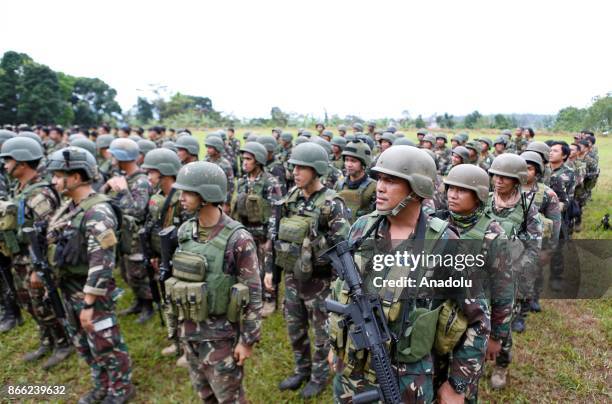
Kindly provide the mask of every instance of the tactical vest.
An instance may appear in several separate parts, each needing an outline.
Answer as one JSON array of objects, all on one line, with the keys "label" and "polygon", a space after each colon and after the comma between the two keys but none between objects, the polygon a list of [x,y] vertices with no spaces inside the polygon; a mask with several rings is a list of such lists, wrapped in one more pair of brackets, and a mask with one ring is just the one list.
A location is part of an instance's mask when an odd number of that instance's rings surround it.
[{"label": "tactical vest", "polygon": [[313,268],[316,264],[315,259],[318,253],[328,248],[325,236],[319,232],[319,224],[329,223],[330,207],[326,202],[341,198],[336,192],[328,188],[323,192],[318,192],[311,203],[315,207],[311,210],[298,209],[296,205],[300,191],[295,187],[283,202],[285,211],[280,220],[277,240],[275,242],[275,264],[292,273],[300,280],[308,280],[318,268]]},{"label": "tactical vest", "polygon": [[83,220],[86,212],[95,206],[104,203],[108,203],[115,215],[119,226],[120,222],[120,213],[111,203],[111,199],[106,195],[97,193],[79,203],[77,212],[70,220],[68,225],[62,230],[58,240],[54,243],[48,245],[48,256],[52,266],[59,268],[60,272],[69,276],[86,277],[89,271],[88,248],[88,242],[85,236],[85,232]]},{"label": "tactical vest", "polygon": [[[28,200],[31,193],[36,189],[46,187],[50,188],[55,195],[56,195],[55,191],[49,183],[45,181],[42,181],[27,185],[15,199],[17,206],[17,239],[20,245],[26,245],[27,241],[22,233],[22,229],[26,227],[33,227],[33,218],[27,218],[25,214]],[[44,203],[49,204],[49,201],[42,195],[39,200],[32,200],[30,203],[32,209],[37,204]]]},{"label": "tactical vest", "polygon": [[538,209],[543,226],[543,239],[548,239],[549,241],[552,237],[554,222],[550,219],[545,216],[542,211],[545,194],[548,187],[543,184],[537,184],[538,188],[537,192],[533,196],[533,202]]},{"label": "tactical vest", "polygon": [[343,158],[335,159],[334,157],[331,162],[333,166],[337,169],[342,171],[344,167],[344,162]]},{"label": "tactical vest", "polygon": [[371,212],[368,210],[371,197],[376,193],[376,187],[370,185],[375,181],[364,181],[355,189],[351,189],[347,186],[345,187],[347,179],[342,179],[338,184],[337,189],[341,190],[337,193],[344,199],[346,206],[350,209],[351,215],[351,223],[354,223],[357,218]]},{"label": "tactical vest", "polygon": [[[140,249],[138,236],[138,232],[144,221],[144,217],[136,217],[131,215],[123,214],[122,217],[121,234],[121,238],[119,246],[119,250],[121,254],[137,254],[141,252]],[[128,191],[140,177],[146,177],[146,173],[139,171],[133,174],[130,178],[126,179],[128,186]]]},{"label": "tactical vest", "polygon": [[487,204],[485,211],[488,215],[500,223],[500,224],[508,236],[509,239],[515,238],[517,237],[524,220],[524,213],[522,204],[519,202],[514,208],[511,213],[505,216],[498,215],[494,212],[492,207],[493,199],[493,193],[491,192],[488,199]]},{"label": "tactical vest", "polygon": [[229,240],[236,231],[244,228],[243,224],[231,219],[216,236],[209,240],[202,242],[198,240],[196,219],[192,218],[183,224],[178,231],[178,247],[174,253],[172,261],[173,265],[172,276],[165,283],[168,299],[171,303],[171,309],[180,321],[187,320],[198,322],[206,320],[210,316],[219,316],[228,314],[228,307],[232,305],[230,300],[235,297],[234,289],[239,288],[244,292],[244,285],[237,283],[237,273],[225,273],[226,263],[224,259]]},{"label": "tactical vest", "polygon": [[[395,288],[385,287],[373,289],[373,277],[380,277],[385,280],[399,279],[406,275],[406,267],[387,267],[378,273],[372,270],[364,272],[369,266],[374,254],[374,236],[364,240],[354,254],[354,260],[364,279],[364,285],[369,294],[376,294],[380,297],[384,313],[390,329],[399,339],[396,347],[397,355],[392,357],[393,362],[397,359],[398,363],[415,363],[427,356],[432,350],[436,336],[439,312],[443,305],[431,310],[425,307],[416,307],[414,299],[402,297],[405,288]],[[370,365],[369,358],[365,351],[356,351],[348,334],[348,330],[341,317],[334,313],[330,313],[329,317],[330,331],[330,339],[338,356],[342,359],[345,364],[344,375],[348,377],[354,369],[361,367],[366,371],[366,376],[371,382],[375,382],[375,374]],[[444,234],[448,226],[447,222],[432,216],[429,221],[424,237],[423,254],[430,254],[439,249],[440,245],[439,241]],[[331,298],[343,304],[348,304],[350,300],[346,283],[338,279],[332,284]],[[378,216],[377,211],[366,215],[367,222],[364,228],[364,233],[368,231],[374,224]],[[417,268],[417,284],[427,271],[433,268]],[[398,250],[403,245],[399,245],[394,251]],[[409,325],[405,326],[406,319]]]},{"label": "tactical vest", "polygon": [[19,244],[17,240],[17,224],[18,208],[16,204],[10,201],[0,201],[0,253],[6,257],[10,257],[14,254],[18,253],[20,250]]},{"label": "tactical vest", "polygon": [[180,191],[177,190],[173,193],[172,198],[168,206],[168,211],[164,219],[164,223],[160,223],[163,215],[163,208],[167,198],[161,191],[156,193],[151,196],[148,205],[148,209],[149,217],[152,223],[150,231],[150,239],[151,247],[158,256],[161,256],[161,242],[159,236],[159,232],[164,228],[171,225],[179,225],[180,223],[176,215],[178,207]]},{"label": "tactical vest", "polygon": [[265,224],[268,220],[271,214],[271,208],[270,203],[266,200],[268,195],[265,195],[267,180],[272,176],[266,172],[262,172],[259,180],[255,182],[251,182],[244,178],[240,180],[239,190],[234,211],[238,216],[241,222],[256,226]]}]

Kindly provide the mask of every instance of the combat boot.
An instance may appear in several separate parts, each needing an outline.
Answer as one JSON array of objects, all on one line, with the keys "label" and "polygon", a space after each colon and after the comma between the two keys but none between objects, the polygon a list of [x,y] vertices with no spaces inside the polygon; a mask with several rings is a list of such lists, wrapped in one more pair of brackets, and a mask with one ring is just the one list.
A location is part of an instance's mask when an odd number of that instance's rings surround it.
[{"label": "combat boot", "polygon": [[142,300],[139,298],[137,298],[132,305],[128,308],[119,312],[119,315],[122,316],[136,314],[141,313],[142,309]]},{"label": "combat boot", "polygon": [[525,321],[524,317],[521,315],[517,315],[517,317],[513,320],[511,324],[511,328],[513,332],[522,333],[524,332],[526,328]]},{"label": "combat boot", "polygon": [[279,388],[281,391],[286,390],[297,390],[305,381],[309,380],[310,376],[309,374],[301,374],[297,373],[299,374],[294,374],[288,377],[279,383]]},{"label": "combat boot", "polygon": [[494,389],[502,389],[506,386],[507,380],[507,368],[498,366],[495,366],[491,376],[491,387]]},{"label": "combat boot", "polygon": [[136,321],[137,324],[143,324],[150,320],[153,316],[154,315],[153,304],[152,300],[148,299],[142,299],[142,309],[138,318]]},{"label": "combat boot", "polygon": [[314,397],[318,395],[325,389],[326,385],[325,383],[318,383],[313,381],[309,381],[301,393],[302,397],[306,399]]},{"label": "combat boot", "polygon": [[130,385],[127,390],[125,394],[119,396],[115,396],[107,395],[106,396],[102,402],[102,404],[123,404],[129,402],[135,395],[136,394],[136,390],[134,386]]},{"label": "combat boot", "polygon": [[19,308],[15,310],[11,310],[7,308],[0,322],[0,333],[4,333],[9,331],[15,327],[23,325],[24,321]]},{"label": "combat boot", "polygon": [[530,311],[533,312],[538,313],[542,311],[541,306],[539,302],[539,298],[535,298],[531,300],[529,306]]},{"label": "combat boot", "polygon": [[107,393],[106,389],[100,388],[94,388],[78,399],[78,404],[93,404],[100,403],[106,397]]},{"label": "combat boot", "polygon": [[25,362],[31,362],[39,359],[46,355],[50,350],[50,346],[46,344],[41,344],[36,350],[25,354],[23,358],[24,363]]},{"label": "combat boot", "polygon": [[74,351],[74,347],[70,345],[61,346],[56,348],[53,353],[51,357],[47,360],[43,366],[43,370],[48,370],[64,360],[70,356]]}]

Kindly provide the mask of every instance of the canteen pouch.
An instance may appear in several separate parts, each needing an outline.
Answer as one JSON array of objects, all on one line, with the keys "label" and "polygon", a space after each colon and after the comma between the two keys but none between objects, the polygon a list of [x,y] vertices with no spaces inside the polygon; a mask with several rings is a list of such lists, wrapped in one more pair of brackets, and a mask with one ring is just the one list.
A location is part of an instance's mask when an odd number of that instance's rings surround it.
[{"label": "canteen pouch", "polygon": [[227,317],[229,321],[234,323],[239,322],[244,308],[250,301],[249,290],[247,286],[241,283],[237,283],[232,286],[230,294],[230,298],[228,307],[227,312]]},{"label": "canteen pouch", "polygon": [[206,258],[202,255],[178,249],[173,258],[173,276],[184,281],[201,282],[205,279],[206,271],[208,266]]},{"label": "canteen pouch", "polygon": [[189,318],[195,322],[200,322],[206,320],[208,316],[207,288],[205,282],[190,282],[186,284],[186,292],[189,311]]},{"label": "canteen pouch", "polygon": [[451,352],[459,341],[466,330],[468,325],[467,319],[456,303],[446,300],[441,306],[440,308],[435,339],[435,349],[438,354],[443,355]]},{"label": "canteen pouch", "polygon": [[275,264],[286,270],[293,272],[296,262],[300,256],[301,247],[305,239],[309,234],[312,219],[303,216],[296,215],[289,217],[283,217],[280,221],[278,239],[275,243],[276,251]]},{"label": "canteen pouch", "polygon": [[172,304],[175,308],[178,321],[184,321],[190,319],[190,315],[187,300],[187,292],[186,283],[176,279],[176,281],[168,291],[169,295],[170,295]]},{"label": "canteen pouch", "polygon": [[265,202],[261,196],[257,194],[251,193],[247,195],[245,202],[245,209],[247,214],[247,218],[250,223],[255,224],[259,224],[264,223],[266,219],[264,216],[264,206]]},{"label": "canteen pouch", "polygon": [[410,313],[409,318],[409,326],[405,328],[403,335],[399,338],[398,349],[400,362],[410,363],[419,361],[431,352],[435,340],[440,307],[433,310],[423,308],[417,308]]}]

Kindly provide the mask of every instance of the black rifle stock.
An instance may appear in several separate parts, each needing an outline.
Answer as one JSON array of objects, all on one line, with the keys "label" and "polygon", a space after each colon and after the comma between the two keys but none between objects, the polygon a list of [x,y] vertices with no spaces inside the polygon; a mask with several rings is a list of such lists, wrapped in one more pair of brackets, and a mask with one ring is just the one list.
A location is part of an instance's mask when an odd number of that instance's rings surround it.
[{"label": "black rifle stock", "polygon": [[37,275],[42,281],[47,291],[47,297],[51,305],[53,312],[63,326],[69,336],[73,337],[72,329],[69,325],[65,309],[58,290],[52,276],[52,271],[48,264],[47,258],[45,253],[46,249],[46,242],[41,240],[41,236],[42,231],[37,228],[27,227],[22,229],[22,233],[28,240],[30,247],[30,256]]},{"label": "black rifle stock", "polygon": [[387,324],[380,300],[379,295],[368,295],[363,288],[363,282],[352,256],[354,246],[347,241],[342,241],[321,255],[330,259],[332,265],[338,277],[346,283],[349,289],[350,302],[346,305],[330,299],[325,302],[327,311],[341,315],[347,327],[351,326],[349,335],[356,350],[366,349],[370,355],[372,365],[376,374],[379,389],[357,394],[353,397],[353,403],[357,404],[381,400],[385,403],[397,404],[401,402],[400,391],[398,381],[392,367],[386,343],[393,338]]},{"label": "black rifle stock", "polygon": [[2,291],[3,298],[5,302],[15,302],[16,298],[16,292],[10,267],[10,258],[0,254],[0,276],[1,280],[0,284],[0,288],[4,288]]},{"label": "black rifle stock", "polygon": [[172,274],[172,263],[171,265],[172,256],[178,244],[177,235],[177,230],[175,226],[168,226],[160,231],[159,234],[161,247],[160,268],[160,286],[164,289],[162,289],[164,300],[166,297],[164,283]]},{"label": "black rifle stock", "polygon": [[146,270],[149,280],[149,285],[151,289],[153,303],[155,303],[159,312],[161,325],[164,326],[163,313],[162,314],[161,300],[162,298],[160,294],[161,282],[158,282],[155,278],[155,270],[151,262],[152,253],[150,246],[150,232],[145,228],[141,228],[138,233],[139,241],[143,257],[143,264]]}]

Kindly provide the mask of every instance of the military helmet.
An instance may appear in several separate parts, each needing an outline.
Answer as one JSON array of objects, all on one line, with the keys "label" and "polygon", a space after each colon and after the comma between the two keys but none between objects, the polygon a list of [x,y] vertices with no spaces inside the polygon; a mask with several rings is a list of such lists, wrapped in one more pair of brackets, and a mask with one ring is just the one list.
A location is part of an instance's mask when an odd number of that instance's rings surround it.
[{"label": "military helmet", "polygon": [[268,152],[273,152],[276,150],[277,144],[276,139],[271,135],[263,135],[258,137],[257,142],[263,145],[267,151]]},{"label": "military helmet", "polygon": [[455,141],[459,143],[462,143],[463,142],[463,138],[458,134],[452,136],[451,141]]},{"label": "military helmet", "polygon": [[245,138],[246,142],[256,142],[259,136],[253,133],[249,133]]},{"label": "military helmet", "polygon": [[322,136],[329,137],[330,140],[333,136],[333,132],[329,130],[324,130],[321,135]]},{"label": "military helmet", "polygon": [[280,139],[286,142],[292,142],[293,140],[293,136],[291,133],[287,132],[283,132],[280,136]]},{"label": "military helmet", "polygon": [[324,148],[327,153],[330,154],[332,153],[332,147],[331,143],[327,141],[320,137],[316,136],[309,140],[319,145]]},{"label": "military helmet", "polygon": [[493,145],[502,144],[506,145],[507,143],[507,139],[503,136],[499,135],[493,142]]},{"label": "military helmet", "polygon": [[223,170],[217,164],[201,161],[189,163],[182,167],[178,173],[176,181],[172,187],[179,190],[194,192],[200,195],[205,202],[214,203],[220,203],[225,202],[227,195],[227,178]]},{"label": "military helmet", "polygon": [[311,141],[297,145],[293,148],[288,163],[290,164],[310,167],[314,169],[318,175],[323,175],[327,174],[329,161],[328,152],[320,145],[312,141]]},{"label": "military helmet", "polygon": [[246,152],[252,154],[254,157],[256,162],[264,166],[266,165],[267,161],[268,152],[264,145],[258,142],[247,142],[240,148],[240,152]]},{"label": "military helmet", "polygon": [[112,141],[109,148],[110,153],[119,161],[133,161],[137,159],[140,151],[137,143],[130,139],[126,138],[117,138]]},{"label": "military helmet", "polygon": [[549,159],[550,147],[545,143],[541,141],[531,141],[533,142],[529,142],[526,148],[526,151],[531,151],[538,152],[541,156],[544,162],[544,163],[548,163]]},{"label": "military helmet", "polygon": [[434,161],[424,151],[412,146],[393,146],[381,153],[377,160],[376,165],[370,170],[373,172],[386,174],[407,180],[413,192],[422,198],[433,198],[434,194],[434,184],[436,177],[436,167]]},{"label": "military helmet", "polygon": [[346,125],[339,125],[337,128],[338,131],[342,131],[346,132],[347,130],[347,129]]},{"label": "military helmet", "polygon": [[465,148],[474,150],[476,153],[480,153],[481,151],[481,147],[477,140],[473,140],[465,143]]},{"label": "military helmet", "polygon": [[331,141],[331,144],[337,146],[342,150],[344,149],[348,142],[347,141],[344,137],[338,136],[334,136]]},{"label": "military helmet", "polygon": [[305,130],[301,132],[300,135],[306,137],[306,138],[310,138],[312,135],[310,131]]},{"label": "military helmet", "polygon": [[524,159],[515,154],[505,153],[506,154],[501,154],[494,159],[488,171],[490,175],[493,174],[517,179],[521,185],[527,183],[527,165]]},{"label": "military helmet", "polygon": [[380,141],[384,140],[387,141],[393,145],[395,141],[395,137],[393,133],[389,132],[385,132],[381,135],[380,140]]},{"label": "military helmet", "polygon": [[343,137],[348,141],[346,142],[351,142],[356,140],[356,136],[353,134],[347,134]]},{"label": "military helmet", "polygon": [[127,138],[132,140],[136,142],[137,144],[140,140],[144,139],[140,136],[135,134],[130,134]]},{"label": "military helmet", "polygon": [[501,133],[502,136],[507,136],[511,138],[512,136],[512,131],[508,129],[504,129]]},{"label": "military helmet", "polygon": [[372,120],[371,120],[367,122],[367,126],[370,127],[371,127],[375,128],[376,126],[376,121]]},{"label": "military helmet", "polygon": [[325,124],[321,121],[317,121],[315,125],[315,128],[319,126],[323,126],[321,127],[325,128]]},{"label": "military helmet", "polygon": [[0,129],[0,146],[7,140],[16,136],[17,135],[13,132],[8,130]]},{"label": "military helmet", "polygon": [[43,156],[43,150],[39,143],[28,137],[22,137],[18,136],[9,139],[4,142],[0,150],[0,158],[11,158],[19,162],[32,161],[40,160]]},{"label": "military helmet", "polygon": [[98,150],[101,149],[110,147],[111,142],[116,138],[112,135],[108,134],[102,134],[104,135],[99,135],[96,139],[96,146]]},{"label": "military helmet", "polygon": [[97,151],[95,143],[92,141],[83,136],[82,137],[78,137],[68,144],[71,146],[79,147],[84,149],[88,151],[94,156],[95,156]]},{"label": "military helmet", "polygon": [[435,145],[436,141],[436,136],[435,136],[432,134],[428,134],[424,136],[423,141],[424,142],[429,142],[433,145]]},{"label": "military helmet", "polygon": [[40,145],[42,146],[42,141],[38,135],[33,132],[27,131],[21,131],[16,135],[19,137],[26,137],[30,138],[34,140]]},{"label": "military helmet", "polygon": [[371,158],[372,153],[370,148],[366,143],[359,141],[355,142],[351,142],[346,145],[341,155],[344,156],[350,156],[359,159],[366,168],[371,164],[372,156]]},{"label": "military helmet", "polygon": [[522,153],[521,152],[520,157],[524,159],[526,162],[535,164],[539,169],[540,173],[544,173],[544,163],[542,158],[540,154],[534,151],[526,151]]},{"label": "military helmet", "polygon": [[181,163],[176,153],[167,148],[159,148],[149,151],[145,156],[144,161],[141,167],[144,169],[154,169],[160,172],[161,176],[176,176],[181,168]]},{"label": "military helmet", "polygon": [[427,133],[428,132],[423,129],[421,129],[417,131],[417,136],[420,135],[425,136]]},{"label": "military helmet", "polygon": [[187,136],[192,136],[189,132],[182,130],[184,131],[179,131],[177,135],[176,134],[176,139],[179,139],[180,137]]},{"label": "military helmet", "polygon": [[81,138],[87,139],[87,137],[81,133],[73,133],[75,134],[71,134],[68,138],[68,143],[70,144],[75,140]]},{"label": "military helmet", "polygon": [[137,142],[141,153],[146,156],[149,152],[157,148],[156,144],[154,142],[147,139],[142,139]]},{"label": "military helmet", "polygon": [[353,129],[360,132],[363,131],[363,125],[361,123],[357,122],[352,125],[352,127]]},{"label": "military helmet", "polygon": [[357,137],[355,138],[363,142],[367,143],[370,148],[373,149],[375,148],[375,144],[373,139],[368,135],[362,133],[358,133],[354,135]]},{"label": "military helmet", "polygon": [[276,127],[272,129],[271,132],[273,133],[275,132],[279,134],[280,136],[282,133],[282,129],[278,127]]},{"label": "military helmet", "polygon": [[176,147],[175,143],[172,141],[164,141],[162,144],[162,148],[169,149],[175,153],[179,150]]},{"label": "military helmet", "polygon": [[56,151],[51,154],[48,159],[47,170],[51,172],[58,171],[71,172],[79,170],[83,170],[89,181],[97,175],[97,163],[95,157],[88,151],[82,148],[74,146],[70,146]]},{"label": "military helmet", "polygon": [[216,133],[220,136],[223,141],[226,141],[227,139],[227,135],[225,131],[221,129],[222,130],[218,130]]},{"label": "military helmet", "polygon": [[218,136],[209,135],[205,140],[205,146],[207,147],[211,147],[218,151],[219,153],[223,153],[225,149],[225,146],[223,140]]},{"label": "military helmet", "polygon": [[463,146],[456,146],[456,147],[452,149],[452,154],[454,154],[462,158],[462,163],[467,163],[469,160],[469,152],[467,148]]},{"label": "military helmet", "polygon": [[392,135],[394,135],[396,140],[399,138],[404,137],[405,137],[405,134],[401,132],[396,132]]},{"label": "military helmet", "polygon": [[478,198],[482,203],[486,203],[488,199],[490,179],[486,171],[478,166],[470,164],[463,164],[452,167],[448,175],[444,180],[447,190],[450,185],[471,190],[475,192]]},{"label": "military helmet", "polygon": [[198,156],[200,147],[198,140],[192,136],[182,136],[175,140],[175,147],[178,149],[183,149],[187,151],[191,155]]},{"label": "military helmet", "polygon": [[435,135],[435,138],[436,140],[441,138],[442,139],[443,139],[446,144],[448,142],[448,138],[446,134],[444,133],[439,133]]},{"label": "military helmet", "polygon": [[298,136],[295,141],[295,145],[301,144],[307,142],[309,142],[309,139],[306,137],[302,136]]},{"label": "military helmet", "polygon": [[476,140],[487,144],[490,150],[493,146],[493,143],[491,139],[482,137],[477,139]]},{"label": "military helmet", "polygon": [[469,135],[466,133],[460,133],[458,136],[462,139],[461,142],[464,143],[468,141],[469,139]]},{"label": "military helmet", "polygon": [[397,128],[393,125],[391,125],[387,127],[385,131],[388,132],[390,132],[394,134],[397,130]]},{"label": "military helmet", "polygon": [[394,141],[393,146],[401,145],[414,146],[415,146],[415,143],[409,139],[408,138],[400,137],[402,138],[398,138]]}]

